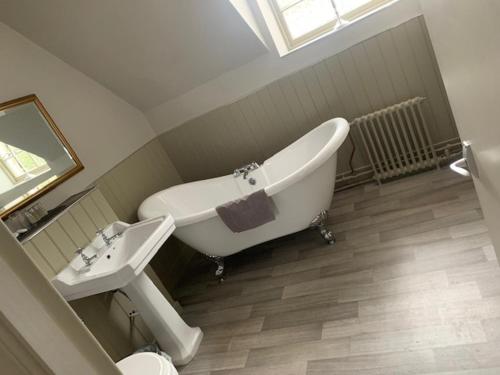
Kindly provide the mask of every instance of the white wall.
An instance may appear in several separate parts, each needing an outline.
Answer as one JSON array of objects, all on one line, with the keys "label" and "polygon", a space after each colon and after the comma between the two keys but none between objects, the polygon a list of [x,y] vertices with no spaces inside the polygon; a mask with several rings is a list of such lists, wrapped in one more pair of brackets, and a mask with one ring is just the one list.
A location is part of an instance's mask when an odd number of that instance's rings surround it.
[{"label": "white wall", "polygon": [[154,137],[154,132],[143,113],[130,105],[107,89],[22,36],[4,24],[0,22],[0,103],[32,93],[38,96],[81,160],[85,169],[61,185],[41,199],[42,203],[50,208],[72,194],[81,190]]},{"label": "white wall", "polygon": [[67,374],[80,375],[99,374],[120,375],[119,371],[110,358],[75,313],[43,275],[10,233],[5,225],[0,221],[0,286],[0,342],[1,374]]},{"label": "white wall", "polygon": [[270,37],[263,32],[267,29],[262,27],[261,20],[256,17],[256,11],[255,7],[252,7],[248,0],[229,0],[232,5],[251,29],[252,31],[260,40],[267,48],[268,44],[267,39]]},{"label": "white wall", "polygon": [[500,95],[500,78],[498,71],[500,64],[500,52],[498,45],[500,34],[500,25],[497,20],[500,13],[500,2],[496,0],[484,0],[480,2],[472,2],[468,0],[421,0],[425,19],[429,26],[429,31],[450,103],[461,139],[470,142],[473,157],[478,169],[477,175],[473,175],[474,183],[498,259],[500,260],[500,129],[498,122],[500,115],[499,99]]},{"label": "white wall", "polygon": [[[350,47],[364,40],[421,14],[421,10],[418,0],[399,0],[382,10],[281,58],[276,49],[266,36],[270,51],[264,55],[234,70],[228,72],[200,86],[177,98],[162,104],[146,112],[148,119],[158,135],[187,121],[221,106],[235,101],[280,78]],[[251,4],[255,7],[255,0],[249,0]]]}]

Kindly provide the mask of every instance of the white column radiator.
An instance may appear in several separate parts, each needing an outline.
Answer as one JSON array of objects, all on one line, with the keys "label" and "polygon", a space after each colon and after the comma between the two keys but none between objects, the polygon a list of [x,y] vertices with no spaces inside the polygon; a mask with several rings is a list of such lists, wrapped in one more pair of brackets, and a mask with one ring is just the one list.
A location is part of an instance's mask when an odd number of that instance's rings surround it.
[{"label": "white column radiator", "polygon": [[357,118],[351,122],[351,126],[357,127],[373,171],[375,180],[380,184],[382,180],[435,167],[439,169],[439,161],[422,112],[421,103],[426,99],[420,96],[415,98],[405,101]]}]

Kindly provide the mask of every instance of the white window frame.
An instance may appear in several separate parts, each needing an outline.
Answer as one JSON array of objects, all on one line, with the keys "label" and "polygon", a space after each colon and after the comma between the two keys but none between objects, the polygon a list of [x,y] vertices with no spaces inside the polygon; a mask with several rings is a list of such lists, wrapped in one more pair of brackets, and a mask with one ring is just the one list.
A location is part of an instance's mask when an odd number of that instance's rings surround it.
[{"label": "white window frame", "polygon": [[[41,162],[38,160],[34,159],[30,153],[26,151],[20,149],[14,148],[7,144],[4,144],[5,148],[7,149],[8,153],[0,156],[0,167],[7,175],[13,184],[17,184],[30,178],[30,175],[37,175],[50,169],[45,161]],[[20,153],[26,153],[33,161],[36,167],[29,170],[25,167],[19,157]],[[17,163],[19,167],[24,173],[18,176],[15,171],[11,169],[8,163],[9,160],[13,160]]]},{"label": "white window frame", "polygon": [[321,36],[322,35],[334,30],[336,27],[355,20],[394,0],[373,0],[350,12],[341,16],[339,14],[334,0],[330,0],[337,18],[297,38],[292,37],[285,19],[283,15],[283,12],[301,2],[305,0],[298,0],[288,7],[282,10],[281,11],[276,0],[267,0],[272,10],[284,41],[289,51],[297,48],[308,42]]}]

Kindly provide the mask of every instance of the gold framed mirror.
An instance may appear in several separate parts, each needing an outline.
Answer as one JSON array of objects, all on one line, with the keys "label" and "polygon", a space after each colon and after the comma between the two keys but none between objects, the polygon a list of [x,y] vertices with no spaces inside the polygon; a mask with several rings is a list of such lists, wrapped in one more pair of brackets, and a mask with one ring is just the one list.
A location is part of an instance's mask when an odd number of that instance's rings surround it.
[{"label": "gold framed mirror", "polygon": [[10,213],[28,205],[83,169],[83,165],[70,145],[38,98],[33,94],[0,104],[0,217],[4,220]]}]

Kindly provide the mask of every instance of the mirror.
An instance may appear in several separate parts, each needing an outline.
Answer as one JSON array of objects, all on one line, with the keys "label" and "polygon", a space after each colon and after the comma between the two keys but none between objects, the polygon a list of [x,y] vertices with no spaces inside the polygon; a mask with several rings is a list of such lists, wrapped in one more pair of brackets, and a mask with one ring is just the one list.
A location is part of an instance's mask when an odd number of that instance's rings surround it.
[{"label": "mirror", "polygon": [[0,104],[0,217],[5,218],[12,212],[27,205],[78,172],[82,170],[83,166],[77,156],[37,97],[33,95],[24,97]]}]

